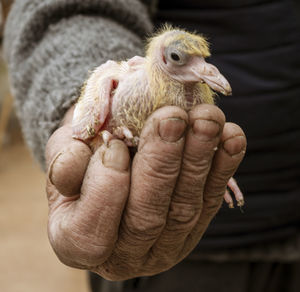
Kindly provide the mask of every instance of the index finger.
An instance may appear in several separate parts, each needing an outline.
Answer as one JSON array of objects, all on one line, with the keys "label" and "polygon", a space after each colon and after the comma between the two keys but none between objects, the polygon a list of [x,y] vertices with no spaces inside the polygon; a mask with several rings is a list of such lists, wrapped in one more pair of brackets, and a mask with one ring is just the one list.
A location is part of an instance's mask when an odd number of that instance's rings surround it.
[{"label": "index finger", "polygon": [[[186,112],[177,107],[168,106],[157,110],[147,121],[143,129],[139,146],[138,151],[133,160],[130,192],[121,222],[118,241],[112,255],[103,266],[101,270],[102,275],[108,278],[112,275],[106,272],[115,267],[119,268],[114,270],[119,279],[124,279],[135,275],[136,270],[146,274],[152,274],[161,270],[161,266],[156,267],[157,271],[148,265],[146,265],[147,256],[150,255],[149,250],[161,233],[165,225],[171,198],[177,179],[180,169],[185,139],[184,134],[188,119]],[[129,265],[132,265],[132,269],[128,270]]]}]

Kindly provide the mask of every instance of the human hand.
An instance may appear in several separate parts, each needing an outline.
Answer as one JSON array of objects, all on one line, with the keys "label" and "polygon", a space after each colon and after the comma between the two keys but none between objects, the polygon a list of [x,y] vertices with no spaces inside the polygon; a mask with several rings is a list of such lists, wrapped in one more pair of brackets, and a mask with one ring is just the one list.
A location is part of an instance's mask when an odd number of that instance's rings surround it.
[{"label": "human hand", "polygon": [[237,125],[225,122],[224,114],[216,106],[201,104],[188,113],[177,107],[165,107],[158,110],[148,119],[142,132],[138,150],[131,164],[128,149],[122,141],[116,140],[111,141],[108,148],[103,145],[93,154],[86,144],[72,138],[71,118],[72,110],[68,113],[64,124],[49,139],[46,150],[46,159],[49,167],[47,185],[47,191],[49,202],[49,218],[48,231],[51,244],[59,259],[69,266],[91,270],[110,280],[122,280],[139,276],[152,275],[169,269],[189,254],[201,238],[207,227],[221,205],[228,180],[232,177],[244,155],[246,144],[244,133]]}]

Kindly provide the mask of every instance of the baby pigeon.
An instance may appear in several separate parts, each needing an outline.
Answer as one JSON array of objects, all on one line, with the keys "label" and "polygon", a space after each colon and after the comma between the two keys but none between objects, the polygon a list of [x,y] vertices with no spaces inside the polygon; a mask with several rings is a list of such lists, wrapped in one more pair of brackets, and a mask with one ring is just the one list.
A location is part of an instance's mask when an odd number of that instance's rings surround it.
[{"label": "baby pigeon", "polygon": [[[113,138],[123,139],[127,145],[134,147],[138,145],[140,134],[147,118],[157,109],[167,105],[178,106],[188,111],[196,105],[202,103],[214,104],[214,91],[220,92],[225,95],[231,95],[231,88],[228,82],[215,66],[206,62],[205,58],[210,56],[208,44],[204,37],[181,30],[166,27],[149,40],[145,57],[136,56],[126,61],[118,62],[110,60],[95,69],[82,88],[81,95],[75,107],[72,124],[74,138],[84,141],[94,148],[98,147],[102,143],[107,144]],[[244,204],[243,194],[232,177],[228,183],[240,207]],[[233,202],[228,190],[223,197],[230,207],[233,207]]]}]

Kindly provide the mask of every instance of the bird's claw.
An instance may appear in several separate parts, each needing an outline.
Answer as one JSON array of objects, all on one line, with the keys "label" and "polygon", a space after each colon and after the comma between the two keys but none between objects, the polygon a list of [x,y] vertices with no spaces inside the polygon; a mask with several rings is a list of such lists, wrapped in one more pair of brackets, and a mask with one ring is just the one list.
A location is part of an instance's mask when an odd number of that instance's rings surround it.
[{"label": "bird's claw", "polygon": [[114,134],[117,138],[123,140],[126,144],[127,146],[131,147],[135,147],[138,145],[139,141],[139,137],[135,136],[133,136],[132,132],[128,128],[124,126],[120,126],[115,129]]},{"label": "bird's claw", "polygon": [[109,131],[105,130],[100,133],[100,134],[102,138],[104,144],[107,148],[109,146],[109,142],[113,139],[113,136]]},{"label": "bird's claw", "polygon": [[139,143],[139,137],[135,136],[131,139],[124,139],[124,143],[125,142],[127,146],[132,147],[137,147]]},{"label": "bird's claw", "polygon": [[[227,184],[233,193],[237,203],[237,206],[240,207],[244,206],[245,203],[243,194],[240,189],[237,183],[234,178],[231,177]],[[224,199],[227,204],[228,204],[229,208],[234,208],[234,203],[231,195],[230,194],[228,189],[226,188],[225,194],[224,195]]]}]

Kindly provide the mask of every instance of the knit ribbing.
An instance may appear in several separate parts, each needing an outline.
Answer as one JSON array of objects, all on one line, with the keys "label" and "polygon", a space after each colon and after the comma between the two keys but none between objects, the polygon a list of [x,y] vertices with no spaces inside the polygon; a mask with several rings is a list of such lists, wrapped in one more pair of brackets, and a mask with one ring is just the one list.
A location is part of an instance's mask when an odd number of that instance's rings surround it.
[{"label": "knit ribbing", "polygon": [[109,59],[121,60],[142,53],[142,38],[152,30],[147,10],[139,1],[109,0],[90,1],[70,0],[61,1],[49,0],[45,1],[33,0],[16,0],[6,24],[4,46],[5,56],[9,66],[12,89],[15,100],[17,112],[25,138],[35,157],[44,167],[44,149],[49,137],[58,126],[67,109],[77,100],[79,90],[89,71]]}]

